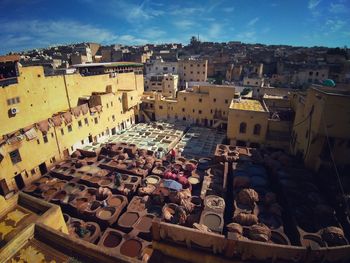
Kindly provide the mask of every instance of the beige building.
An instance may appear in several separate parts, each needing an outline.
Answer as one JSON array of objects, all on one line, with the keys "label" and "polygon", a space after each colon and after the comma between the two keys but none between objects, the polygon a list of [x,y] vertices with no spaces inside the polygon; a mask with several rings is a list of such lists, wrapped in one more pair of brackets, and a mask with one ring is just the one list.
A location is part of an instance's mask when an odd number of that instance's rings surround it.
[{"label": "beige building", "polygon": [[162,96],[175,98],[178,90],[178,75],[168,74],[163,74],[165,75],[160,75],[146,76],[145,79],[145,90],[148,91],[154,91],[162,94]]},{"label": "beige building", "polygon": [[205,82],[207,81],[208,61],[206,60],[196,59],[188,59],[186,60],[180,60],[179,62],[179,66],[180,86],[183,88],[187,87],[186,86],[186,82]]},{"label": "beige building", "polygon": [[292,104],[295,110],[296,114],[293,126],[291,145],[291,152],[303,158],[306,165],[314,170],[318,170],[323,166],[334,168],[333,159],[338,167],[344,166],[350,164],[350,124],[349,120],[350,112],[350,95],[349,91],[337,89],[336,87],[330,88],[315,85],[308,89],[306,93],[295,93],[292,97]]}]

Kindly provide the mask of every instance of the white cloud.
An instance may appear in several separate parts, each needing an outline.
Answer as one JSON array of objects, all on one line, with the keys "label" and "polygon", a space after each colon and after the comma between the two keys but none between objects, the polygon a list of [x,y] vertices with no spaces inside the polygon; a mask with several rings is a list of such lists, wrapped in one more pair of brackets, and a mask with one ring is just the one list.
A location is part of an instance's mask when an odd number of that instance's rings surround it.
[{"label": "white cloud", "polygon": [[321,0],[309,0],[308,4],[308,8],[310,9],[314,9],[315,8],[320,4]]},{"label": "white cloud", "polygon": [[253,29],[253,31],[250,31],[242,32],[236,35],[236,37],[239,41],[248,42],[254,42],[258,39],[256,37],[256,33]]},{"label": "white cloud", "polygon": [[261,18],[258,17],[256,17],[252,19],[247,23],[247,26],[251,27],[255,25],[259,20]]},{"label": "white cloud", "polygon": [[150,27],[143,30],[142,35],[146,36],[148,40],[149,38],[151,41],[152,42],[157,39],[164,36],[166,33],[167,32],[163,31],[157,27]]},{"label": "white cloud", "polygon": [[349,9],[350,8],[347,8],[344,4],[338,3],[331,3],[330,8],[330,12],[336,14],[344,13],[348,13]]},{"label": "white cloud", "polygon": [[182,30],[186,30],[190,29],[194,27],[196,23],[194,21],[190,20],[177,20],[172,23],[178,28]]},{"label": "white cloud", "polygon": [[196,14],[200,14],[204,12],[205,12],[205,8],[201,7],[191,7],[187,8],[182,6],[172,6],[170,7],[171,11],[169,12],[171,15],[178,16],[184,16]]},{"label": "white cloud", "polygon": [[342,29],[346,24],[346,22],[342,20],[337,19],[333,20],[334,19],[328,19],[325,24],[327,28],[331,32],[336,32]]},{"label": "white cloud", "polygon": [[221,33],[222,26],[221,25],[217,23],[213,23],[213,25],[212,23],[208,29],[208,35],[211,39],[216,38],[218,38]]},{"label": "white cloud", "polygon": [[147,39],[137,38],[135,36],[131,35],[121,35],[116,42],[119,43],[123,44],[136,45],[141,45],[145,44],[149,42]]},{"label": "white cloud", "polygon": [[[37,20],[24,20],[20,21],[1,21],[2,27],[0,47],[1,53],[5,50],[19,50],[42,47],[54,44],[61,44],[83,42],[96,42],[104,44],[118,43],[129,44],[144,44],[148,42],[148,39],[135,37],[135,36],[126,34],[124,35],[118,35],[108,30],[100,28],[94,25],[87,24],[83,24],[79,22],[70,20],[49,21]],[[158,32],[159,37],[162,32]]]},{"label": "white cloud", "polygon": [[233,6],[232,7],[228,7],[222,8],[222,11],[228,13],[230,13],[234,11],[235,9]]}]

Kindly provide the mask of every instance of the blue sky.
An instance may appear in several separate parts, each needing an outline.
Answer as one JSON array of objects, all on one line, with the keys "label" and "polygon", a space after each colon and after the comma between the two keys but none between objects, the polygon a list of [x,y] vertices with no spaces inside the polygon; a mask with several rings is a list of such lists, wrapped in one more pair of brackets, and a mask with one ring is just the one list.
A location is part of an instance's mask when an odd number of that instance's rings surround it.
[{"label": "blue sky", "polygon": [[0,0],[1,23],[0,38],[0,54],[38,47],[45,47],[49,45],[91,41],[107,44],[121,43],[126,44],[135,44],[175,42],[188,43],[191,36],[199,34],[201,40],[208,41],[224,42],[233,40],[251,43],[301,45],[308,46],[321,45],[330,47],[350,45],[350,0],[216,0],[185,1],[149,0],[140,1],[132,0],[73,0],[69,1],[39,0]]}]

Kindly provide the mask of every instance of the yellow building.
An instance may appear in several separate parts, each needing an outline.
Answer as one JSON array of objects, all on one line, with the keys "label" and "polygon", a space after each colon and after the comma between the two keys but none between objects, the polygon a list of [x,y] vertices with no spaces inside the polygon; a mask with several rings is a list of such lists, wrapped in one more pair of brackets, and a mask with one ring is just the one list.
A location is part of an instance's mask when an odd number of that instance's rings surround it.
[{"label": "yellow building", "polygon": [[0,192],[5,192],[12,189],[21,188],[28,183],[47,171],[48,166],[73,152],[77,148],[100,141],[110,134],[115,134],[117,130],[125,128],[135,122],[135,115],[143,91],[143,84],[142,65],[133,63],[93,64],[77,67],[78,73],[67,75],[45,76],[42,67],[22,67],[16,61],[12,60],[12,64],[6,60],[6,78],[0,79],[0,104],[4,105],[0,111],[0,118],[5,125],[1,125],[0,130]]},{"label": "yellow building", "polygon": [[350,124],[349,120],[350,112],[350,95],[349,91],[319,86],[314,85],[305,92],[295,93],[292,97],[292,104],[295,110],[296,114],[293,126],[291,145],[291,152],[296,155],[303,157],[306,166],[316,171],[323,166],[334,167],[333,159],[338,167],[350,164]]},{"label": "yellow building", "polygon": [[236,92],[234,86],[217,85],[207,84],[200,84],[191,86],[185,90],[179,91],[176,99],[166,98],[158,93],[145,93],[142,99],[142,110],[140,114],[146,120],[166,120],[170,121],[179,120],[189,123],[211,127],[227,127],[227,120],[230,102]]},{"label": "yellow building", "polygon": [[277,96],[265,95],[262,99],[258,100],[248,99],[233,99],[230,106],[228,123],[227,136],[232,145],[256,147],[258,148],[262,146],[281,149],[288,151],[289,147],[291,128],[294,115],[293,111],[291,107],[289,98],[285,96]]},{"label": "yellow building", "polygon": [[269,113],[267,108],[265,104],[257,100],[239,99],[235,99],[231,102],[229,110],[227,135],[231,145],[258,147],[265,142],[266,135],[267,131]]}]

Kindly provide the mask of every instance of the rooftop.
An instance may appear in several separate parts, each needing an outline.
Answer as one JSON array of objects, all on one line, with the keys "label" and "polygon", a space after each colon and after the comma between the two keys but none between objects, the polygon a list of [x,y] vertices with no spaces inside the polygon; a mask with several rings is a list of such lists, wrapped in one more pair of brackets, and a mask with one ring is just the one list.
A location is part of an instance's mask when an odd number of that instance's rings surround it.
[{"label": "rooftop", "polygon": [[230,109],[239,110],[254,111],[261,112],[265,112],[266,110],[260,101],[256,100],[234,100],[231,102]]},{"label": "rooftop", "polygon": [[142,63],[130,62],[108,62],[104,63],[93,63],[79,64],[73,65],[71,66],[77,68],[94,67],[106,67],[104,68],[113,67],[143,67],[143,65]]}]

